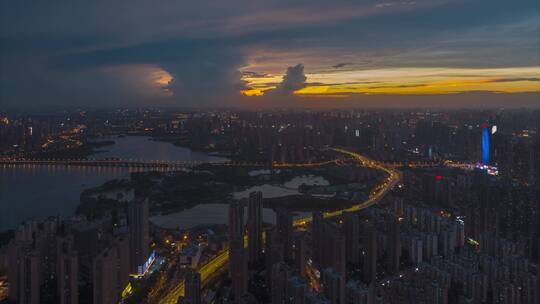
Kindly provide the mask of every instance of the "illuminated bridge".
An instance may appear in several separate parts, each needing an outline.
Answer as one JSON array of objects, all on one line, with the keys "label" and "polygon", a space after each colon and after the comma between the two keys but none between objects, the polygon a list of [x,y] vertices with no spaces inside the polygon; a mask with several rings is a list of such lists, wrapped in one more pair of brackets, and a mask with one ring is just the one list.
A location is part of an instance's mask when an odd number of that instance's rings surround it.
[{"label": "illuminated bridge", "polygon": [[339,163],[339,160],[332,160],[320,162],[308,163],[282,163],[260,162],[239,162],[224,160],[226,161],[179,161],[157,160],[121,159],[114,158],[100,159],[12,159],[14,158],[4,159],[0,159],[0,165],[17,166],[72,166],[103,167],[148,168],[157,168],[174,170],[184,168],[191,168],[206,164],[224,166],[247,167],[282,168],[303,168],[316,167],[330,164]]},{"label": "illuminated bridge", "polygon": [[161,168],[174,169],[195,167],[202,164],[223,164],[230,163],[227,161],[173,161],[151,160],[143,160],[131,159],[127,160],[123,159],[0,159],[0,165],[23,166],[30,166],[34,165],[39,166],[79,166],[102,167],[115,167],[138,168]]}]

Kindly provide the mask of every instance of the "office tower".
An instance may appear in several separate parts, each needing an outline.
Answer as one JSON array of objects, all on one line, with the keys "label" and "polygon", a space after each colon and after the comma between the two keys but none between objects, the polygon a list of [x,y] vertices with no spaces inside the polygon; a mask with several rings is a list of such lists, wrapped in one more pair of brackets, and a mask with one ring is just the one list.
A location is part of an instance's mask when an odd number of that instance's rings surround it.
[{"label": "office tower", "polygon": [[363,279],[365,283],[370,283],[376,280],[376,275],[377,251],[377,238],[376,231],[375,227],[371,224],[367,224],[366,226],[363,243],[365,250],[363,270]]},{"label": "office tower", "polygon": [[128,209],[128,217],[130,236],[130,255],[131,271],[136,273],[141,274],[143,270],[143,265],[149,256],[149,206],[148,199],[137,199],[129,204]]},{"label": "office tower", "polygon": [[307,246],[306,242],[305,237],[303,234],[299,234],[295,236],[294,241],[294,264],[299,274],[302,278],[305,278],[306,274],[306,254]]},{"label": "office tower", "polygon": [[116,286],[118,286],[117,277],[114,271],[117,266],[117,262],[118,258],[115,250],[105,249],[95,257],[92,262],[92,273],[93,299],[93,303],[108,304],[117,303],[119,299],[120,293]]},{"label": "office tower", "polygon": [[229,271],[232,281],[232,288],[234,293],[235,299],[240,299],[240,297],[247,293],[248,273],[248,258],[246,249],[244,247],[243,209],[243,205],[238,202],[232,202],[229,207],[229,257],[230,255]]},{"label": "office tower", "polygon": [[324,222],[323,213],[316,211],[318,212],[313,212],[313,219],[311,228],[312,230],[312,259],[315,266],[321,268],[321,262],[323,253],[322,249],[323,245],[323,239],[322,241],[323,236]]},{"label": "office tower", "polygon": [[263,206],[262,197],[262,191],[250,193],[248,205],[248,221],[247,225],[248,231],[248,242],[249,262],[253,263],[258,261],[261,259],[262,247],[262,210]]},{"label": "office tower", "polygon": [[201,278],[200,273],[193,270],[189,270],[185,277],[185,295],[182,303],[189,304],[201,304]]},{"label": "office tower", "polygon": [[277,233],[280,240],[284,247],[284,260],[291,260],[292,258],[293,229],[292,222],[292,217],[290,213],[287,209],[283,208],[279,208],[277,212],[277,216],[276,223]]},{"label": "office tower", "polygon": [[360,260],[360,252],[359,248],[360,238],[360,224],[359,219],[357,214],[349,212],[344,212],[344,228],[346,244],[346,256],[347,262],[355,265],[359,264]]},{"label": "office tower", "polygon": [[307,289],[307,284],[301,277],[295,276],[289,278],[287,282],[287,295],[286,300],[287,298],[286,304],[305,304],[305,296]]},{"label": "office tower", "polygon": [[387,271],[391,274],[396,274],[399,270],[399,266],[401,253],[400,230],[400,224],[397,218],[392,218],[391,220],[390,229],[388,237],[387,265]]},{"label": "office tower", "polygon": [[72,235],[67,237],[57,237],[57,260],[56,258],[57,287],[59,304],[78,304],[78,273],[79,269],[78,264],[78,257],[77,253],[73,248],[73,239]]},{"label": "office tower", "polygon": [[332,268],[326,268],[322,273],[322,283],[323,293],[325,297],[329,300],[331,304],[345,304],[345,278],[343,274],[338,272]]}]

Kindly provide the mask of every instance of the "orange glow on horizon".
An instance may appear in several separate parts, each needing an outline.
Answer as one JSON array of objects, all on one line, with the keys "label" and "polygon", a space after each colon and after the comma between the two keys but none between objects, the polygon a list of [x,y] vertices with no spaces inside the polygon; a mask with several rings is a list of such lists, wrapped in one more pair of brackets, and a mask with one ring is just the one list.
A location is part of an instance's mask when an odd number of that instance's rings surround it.
[{"label": "orange glow on horizon", "polygon": [[[493,69],[463,68],[389,68],[370,70],[323,72],[306,75],[308,79],[306,87],[294,92],[295,95],[306,97],[329,97],[344,98],[356,94],[373,95],[378,94],[401,95],[424,95],[455,94],[471,92],[510,93],[523,93],[540,92],[540,67],[518,67],[514,68],[497,68]],[[281,80],[281,76],[270,75],[263,77],[253,78],[247,77],[243,78],[249,88],[241,92],[247,96],[265,96],[265,91],[274,88]]]}]

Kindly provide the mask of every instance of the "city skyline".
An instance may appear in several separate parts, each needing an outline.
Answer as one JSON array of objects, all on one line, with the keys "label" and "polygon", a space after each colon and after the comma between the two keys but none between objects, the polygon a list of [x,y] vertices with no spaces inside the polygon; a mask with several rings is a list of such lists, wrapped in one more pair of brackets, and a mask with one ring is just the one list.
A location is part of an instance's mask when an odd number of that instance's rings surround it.
[{"label": "city skyline", "polygon": [[540,304],[540,0],[219,0],[9,1],[0,1],[0,304]]},{"label": "city skyline", "polygon": [[204,304],[211,303],[260,304],[387,304],[407,303],[476,304],[537,304],[540,296],[540,152],[540,110],[458,110],[438,109],[255,111],[242,110],[104,109],[91,110],[66,110],[54,114],[5,111],[0,118],[0,303],[65,304],[162,303]]}]

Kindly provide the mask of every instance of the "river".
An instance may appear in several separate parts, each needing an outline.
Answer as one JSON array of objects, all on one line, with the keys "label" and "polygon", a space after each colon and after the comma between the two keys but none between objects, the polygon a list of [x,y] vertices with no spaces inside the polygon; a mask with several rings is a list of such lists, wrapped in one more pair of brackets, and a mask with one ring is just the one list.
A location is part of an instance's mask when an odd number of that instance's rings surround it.
[{"label": "river", "polygon": [[[51,215],[69,216],[73,214],[79,202],[80,194],[82,190],[100,185],[109,180],[116,178],[128,177],[130,170],[126,168],[72,167],[54,166],[0,166],[0,231],[13,228],[19,223],[31,219],[40,219]],[[166,142],[154,141],[144,136],[128,136],[121,138],[112,138],[116,144],[98,149],[104,151],[94,155],[95,158],[116,157],[124,159],[157,160],[184,161],[216,161],[224,159],[193,151],[187,148],[178,147]]]}]

